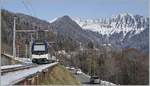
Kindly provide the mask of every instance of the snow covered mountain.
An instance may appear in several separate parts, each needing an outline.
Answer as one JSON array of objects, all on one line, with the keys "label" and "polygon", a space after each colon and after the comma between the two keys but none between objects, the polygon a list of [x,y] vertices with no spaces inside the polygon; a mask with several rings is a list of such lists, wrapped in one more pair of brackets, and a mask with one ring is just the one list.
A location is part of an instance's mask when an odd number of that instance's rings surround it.
[{"label": "snow covered mountain", "polygon": [[149,30],[149,18],[144,17],[139,15],[134,15],[127,13],[123,13],[125,14],[120,14],[116,16],[114,16],[110,18],[91,19],[73,18],[71,18],[83,28],[83,29],[92,31],[97,32],[101,35],[103,36],[107,36],[105,37],[108,38],[107,44],[109,42],[111,44],[117,47],[128,48],[135,48],[141,50],[145,52],[148,52],[148,44],[149,36],[148,38]]},{"label": "snow covered mountain", "polygon": [[[68,26],[63,29],[63,30],[66,29],[65,32],[66,33],[70,34],[70,36],[74,35],[72,34],[77,35],[72,37],[75,39],[77,37],[81,40],[87,38],[90,40],[92,40],[98,44],[103,45],[107,43],[116,48],[135,48],[139,50],[141,50],[145,52],[148,52],[148,48],[149,44],[148,45],[149,33],[149,18],[144,17],[139,15],[134,15],[126,13],[123,14],[120,14],[116,16],[114,16],[110,18],[91,19],[84,19],[77,17],[76,18],[72,17],[71,19],[75,21],[75,22],[72,21],[68,18],[62,19],[62,17],[54,19],[56,21],[50,22],[52,23],[60,20],[64,22],[62,26]],[[76,28],[80,26],[81,27],[80,30]],[[75,33],[74,33],[75,31],[73,30],[79,30]],[[68,30],[67,29],[67,28],[73,28]],[[69,26],[69,25],[74,25],[70,27]],[[61,28],[60,25],[59,28]],[[57,23],[56,26],[58,25]],[[75,24],[76,23],[78,24]]]},{"label": "snow covered mountain", "polygon": [[148,18],[144,18],[143,16],[138,15],[134,15],[126,13],[122,14],[120,14],[111,18],[107,18],[93,19],[85,19],[79,18],[75,17],[77,18],[71,18],[77,23],[84,29],[98,32],[103,35],[111,35],[115,33],[118,33],[123,32],[123,35],[126,36],[129,32],[135,35],[136,34],[140,33],[141,32],[146,28],[148,27]]}]

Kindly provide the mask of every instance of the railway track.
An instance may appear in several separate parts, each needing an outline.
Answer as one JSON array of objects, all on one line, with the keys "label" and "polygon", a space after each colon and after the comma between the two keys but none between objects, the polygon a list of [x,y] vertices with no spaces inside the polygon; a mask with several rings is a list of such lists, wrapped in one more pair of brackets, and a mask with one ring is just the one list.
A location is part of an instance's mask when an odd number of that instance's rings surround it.
[{"label": "railway track", "polygon": [[37,67],[39,65],[33,64],[26,64],[18,66],[13,65],[15,66],[11,65],[11,67],[1,68],[1,75],[3,75],[10,72],[13,72],[21,70],[28,69],[33,67]]}]

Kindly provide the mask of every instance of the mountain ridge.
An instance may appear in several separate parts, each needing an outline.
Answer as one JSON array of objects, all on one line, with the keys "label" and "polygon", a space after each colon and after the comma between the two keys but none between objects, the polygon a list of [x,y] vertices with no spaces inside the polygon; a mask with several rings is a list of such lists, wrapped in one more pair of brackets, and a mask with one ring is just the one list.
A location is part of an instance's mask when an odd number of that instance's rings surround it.
[{"label": "mountain ridge", "polygon": [[[75,19],[71,17],[70,18],[78,24],[83,30],[95,32],[99,34],[98,38],[97,39],[99,43],[104,44],[108,43],[117,48],[119,47],[122,48],[134,48],[142,50],[145,52],[147,52],[149,51],[147,47],[149,46],[148,43],[149,22],[149,18],[147,16],[146,18],[137,14],[135,15],[130,14],[126,13],[124,14],[120,14],[114,17],[108,18],[104,18],[100,20],[101,19],[85,19],[77,18]],[[147,35],[142,35],[142,34],[146,34]],[[141,41],[142,40],[144,41]]]},{"label": "mountain ridge", "polygon": [[136,32],[134,33],[139,33],[144,30],[145,27],[146,29],[146,25],[144,24],[148,24],[149,19],[146,18],[142,16],[138,15],[132,15],[127,13],[125,14],[120,15],[122,14],[120,14],[114,17],[109,18],[93,19],[84,19],[80,18],[72,19],[78,23],[83,29],[87,29],[93,31],[98,32],[103,35],[110,35],[116,32],[118,33],[122,31],[123,31],[124,35],[124,36],[129,32],[134,30]]},{"label": "mountain ridge", "polygon": [[[100,47],[106,44],[111,44],[112,47],[117,48],[135,48],[145,52],[148,52],[148,43],[149,43],[147,39],[149,39],[148,35],[149,30],[148,26],[150,25],[146,22],[142,24],[137,24],[137,26],[140,27],[146,26],[143,31],[136,35],[134,31],[129,31],[125,36],[122,30],[121,32],[110,34],[108,37],[105,33],[104,35],[94,31],[82,29],[84,28],[79,25],[79,24],[70,17],[66,15],[62,17],[57,18],[56,20],[51,23],[48,22],[44,20],[44,21],[35,17],[30,16],[22,14],[8,12],[2,11],[2,13],[5,18],[1,18],[3,19],[2,24],[3,22],[2,27],[8,29],[2,29],[3,32],[10,35],[8,37],[11,41],[12,33],[11,33],[13,26],[13,19],[14,15],[17,16],[18,20],[17,21],[17,28],[22,29],[43,29],[48,29],[48,30],[53,32],[57,32],[58,36],[58,38],[60,41],[64,41],[66,38],[79,45],[81,41],[82,45],[82,46],[86,46],[88,42],[92,42],[96,47]],[[125,25],[122,21],[124,19],[117,17],[117,19],[112,19],[112,21],[119,22],[114,26],[119,27],[121,27],[121,25],[118,25],[121,21],[123,25],[124,24],[122,27]],[[111,23],[104,20],[103,21],[102,23],[105,24],[101,27],[105,27],[107,29],[112,27],[109,26],[110,24]],[[26,34],[23,33],[19,35],[21,35],[24,37],[26,37],[28,35],[28,39],[30,34]],[[9,42],[7,40],[3,40],[7,38],[3,36],[2,35],[2,40]],[[139,16],[137,18],[136,16],[138,23],[140,19],[143,19]],[[133,20],[128,17],[126,18],[131,21]],[[134,26],[134,24],[129,24],[126,25],[129,25]],[[138,25],[142,25],[140,26],[138,26]],[[17,36],[18,38],[20,37],[18,36]],[[11,43],[10,41],[9,43]],[[9,31],[11,32],[8,32]]]}]

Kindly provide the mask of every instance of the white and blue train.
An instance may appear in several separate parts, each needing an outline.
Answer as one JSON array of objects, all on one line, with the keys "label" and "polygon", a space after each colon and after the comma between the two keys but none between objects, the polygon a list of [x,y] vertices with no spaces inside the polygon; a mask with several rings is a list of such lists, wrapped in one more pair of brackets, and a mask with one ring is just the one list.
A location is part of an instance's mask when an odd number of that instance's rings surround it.
[{"label": "white and blue train", "polygon": [[32,49],[31,47],[32,56],[31,54],[32,58],[32,62],[34,63],[41,64],[45,64],[50,62],[50,57],[51,57],[48,50],[48,43],[45,41],[37,41],[37,40],[33,42],[32,45]]}]

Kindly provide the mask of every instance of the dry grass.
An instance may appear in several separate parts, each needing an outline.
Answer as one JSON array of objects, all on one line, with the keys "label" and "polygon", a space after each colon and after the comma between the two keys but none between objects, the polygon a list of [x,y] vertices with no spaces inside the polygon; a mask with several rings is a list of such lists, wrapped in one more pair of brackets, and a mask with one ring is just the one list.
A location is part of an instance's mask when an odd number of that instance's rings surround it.
[{"label": "dry grass", "polygon": [[50,73],[49,76],[49,78],[48,78],[41,83],[43,85],[49,85],[47,84],[52,85],[79,85],[80,83],[71,72],[67,70],[64,66],[60,65],[59,65],[55,67],[54,67]]}]

